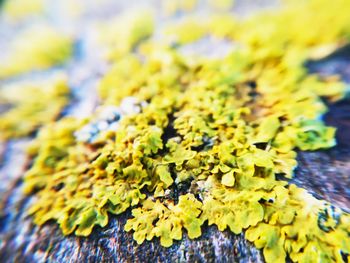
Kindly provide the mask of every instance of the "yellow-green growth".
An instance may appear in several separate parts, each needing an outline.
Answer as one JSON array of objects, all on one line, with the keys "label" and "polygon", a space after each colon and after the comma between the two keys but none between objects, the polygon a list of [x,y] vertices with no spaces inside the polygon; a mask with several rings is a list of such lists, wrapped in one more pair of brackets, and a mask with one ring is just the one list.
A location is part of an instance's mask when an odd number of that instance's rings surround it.
[{"label": "yellow-green growth", "polygon": [[158,199],[155,203],[150,199],[144,200],[142,208],[138,208],[133,210],[132,214],[134,218],[129,220],[125,226],[126,231],[134,230],[134,238],[140,245],[145,239],[150,240],[154,237],[160,237],[160,242],[162,246],[169,247],[173,244],[173,240],[182,240],[182,228],[186,228],[189,238],[198,238],[201,234],[201,226],[203,222],[200,218],[202,203],[197,200],[192,194],[188,194],[180,196],[178,204],[174,205],[173,203],[162,204]]},{"label": "yellow-green growth", "polygon": [[45,1],[43,0],[7,0],[8,1],[4,1],[3,12],[6,16],[12,20],[19,21],[25,18],[26,18],[43,13],[43,12],[45,8]]},{"label": "yellow-green growth", "polygon": [[13,40],[8,53],[0,63],[0,79],[11,77],[21,74],[37,70],[41,70],[64,63],[71,55],[73,46],[72,39],[50,27],[46,25],[35,25],[25,29]]},{"label": "yellow-green growth", "polygon": [[0,91],[0,106],[8,109],[0,115],[0,139],[6,139],[24,137],[29,135],[43,125],[56,119],[60,114],[64,108],[69,102],[69,97],[70,91],[68,86],[66,77],[62,76],[56,76],[56,77],[42,81],[19,81],[2,87]]},{"label": "yellow-green growth", "polygon": [[[42,128],[30,151],[35,160],[24,179],[25,190],[28,194],[36,190],[37,201],[30,210],[36,224],[41,225],[52,219],[58,222],[64,234],[89,235],[96,224],[102,227],[107,225],[109,214],[121,214],[131,207],[133,216],[126,224],[125,229],[134,233],[134,239],[139,243],[159,237],[162,246],[171,246],[175,240],[181,239],[184,229],[190,238],[200,237],[202,224],[216,225],[220,231],[228,228],[235,234],[246,232],[246,238],[262,249],[266,262],[284,262],[287,256],[294,262],[339,262],[350,254],[349,215],[328,203],[318,200],[297,186],[288,184],[287,180],[278,180],[276,175],[283,175],[287,179],[293,177],[293,170],[297,164],[295,150],[317,150],[335,146],[334,128],[327,126],[318,118],[328,110],[322,99],[333,101],[341,99],[345,93],[345,85],[336,78],[323,79],[307,73],[303,63],[323,45],[338,46],[348,39],[350,2],[344,1],[309,0],[300,5],[293,2],[276,14],[266,13],[241,21],[225,17],[222,24],[217,16],[204,24],[199,32],[235,41],[235,49],[223,58],[185,57],[178,45],[197,40],[179,41],[176,46],[148,39],[137,44],[137,55],[128,47],[122,53],[117,45],[115,51],[120,57],[102,79],[99,89],[103,107],[119,105],[125,97],[132,97],[144,104],[139,113],[123,116],[115,129],[100,132],[97,143],[80,142],[74,134],[86,124],[74,119],[66,118]],[[99,117],[93,116],[87,122],[94,122]],[[313,20],[319,21],[309,26]]]},{"label": "yellow-green growth", "polygon": [[147,38],[152,35],[154,28],[154,20],[151,12],[147,11],[139,11],[137,12],[131,12],[125,13],[121,16],[113,18],[112,21],[98,23],[96,26],[96,30],[98,34],[98,39],[102,47],[105,52],[108,59],[118,59],[122,56],[127,54],[133,50],[141,41]]}]

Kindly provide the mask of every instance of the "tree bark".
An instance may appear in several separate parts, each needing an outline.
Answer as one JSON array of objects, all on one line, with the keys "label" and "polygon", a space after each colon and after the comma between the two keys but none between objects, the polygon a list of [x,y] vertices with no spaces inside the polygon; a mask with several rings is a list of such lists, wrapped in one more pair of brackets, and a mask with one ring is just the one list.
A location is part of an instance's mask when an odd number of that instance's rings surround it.
[{"label": "tree bark", "polygon": [[[130,211],[119,216],[110,215],[110,222],[105,228],[95,227],[92,234],[87,238],[63,235],[55,222],[50,222],[41,227],[35,226],[26,211],[35,198],[31,196],[25,196],[22,191],[22,176],[30,161],[26,157],[24,150],[27,140],[19,140],[0,145],[0,150],[2,154],[0,170],[0,262],[264,262],[262,253],[244,238],[244,234],[235,235],[229,231],[220,232],[215,226],[204,226],[202,230],[203,234],[199,239],[191,240],[184,234],[182,241],[176,241],[172,247],[164,249],[156,238],[150,242],[145,242],[141,245],[137,245],[131,234],[124,231],[124,224],[130,216]],[[350,100],[347,99],[330,106],[330,111],[324,116],[327,123],[338,128],[337,135],[338,145],[331,149],[322,151],[298,153],[298,167],[291,182],[307,190],[317,198],[326,200],[346,211],[350,212]],[[345,81],[350,81],[350,62],[348,49],[344,54],[332,56],[320,62],[312,62],[308,64],[310,71],[322,74],[339,73]]]}]

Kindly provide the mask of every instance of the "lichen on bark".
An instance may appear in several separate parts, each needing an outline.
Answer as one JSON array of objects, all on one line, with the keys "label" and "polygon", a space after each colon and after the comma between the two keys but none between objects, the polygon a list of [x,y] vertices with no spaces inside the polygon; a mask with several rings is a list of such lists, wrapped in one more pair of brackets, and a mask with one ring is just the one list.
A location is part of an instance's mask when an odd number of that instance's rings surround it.
[{"label": "lichen on bark", "polygon": [[[191,19],[190,24],[196,34],[188,36],[187,22],[165,30],[162,42],[150,37],[150,27],[141,27],[141,32],[121,49],[119,43],[110,59],[113,65],[100,82],[99,91],[102,99],[101,112],[113,105],[119,117],[110,118],[98,113],[85,120],[66,118],[44,126],[28,151],[34,160],[24,179],[26,193],[36,192],[37,200],[29,211],[39,226],[52,219],[58,223],[64,234],[90,235],[95,225],[106,227],[110,214],[121,214],[131,207],[133,216],[126,224],[125,229],[132,232],[137,243],[159,237],[162,245],[171,246],[175,240],[181,239],[184,230],[191,239],[201,236],[201,226],[206,222],[216,225],[220,231],[228,229],[237,235],[245,231],[247,239],[262,249],[267,262],[281,262],[287,257],[296,262],[321,261],[340,261],[349,256],[349,215],[328,203],[315,198],[286,180],[292,178],[297,163],[295,150],[317,150],[335,146],[334,128],[326,126],[320,118],[328,109],[322,99],[337,101],[345,95],[345,85],[335,78],[324,79],[307,73],[304,64],[310,56],[323,56],[325,46],[328,51],[340,45],[349,37],[349,5],[346,1],[338,0],[331,4],[326,1],[310,0],[303,4],[291,3],[277,14],[266,13],[241,21],[229,17],[216,17],[203,22]],[[223,57],[215,58],[198,55],[185,56],[180,47],[209,35],[235,42],[234,48]],[[82,129],[92,132],[91,138],[77,136]],[[318,26],[308,27],[309,22],[318,19]],[[108,40],[106,44],[112,55],[114,46]],[[332,21],[333,27],[325,27]]]}]

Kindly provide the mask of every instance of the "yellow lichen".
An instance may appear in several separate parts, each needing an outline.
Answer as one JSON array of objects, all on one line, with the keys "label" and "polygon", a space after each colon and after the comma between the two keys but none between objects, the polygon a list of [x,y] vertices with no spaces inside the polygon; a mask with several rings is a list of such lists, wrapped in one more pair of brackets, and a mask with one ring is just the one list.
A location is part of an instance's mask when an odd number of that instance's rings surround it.
[{"label": "yellow lichen", "polygon": [[0,93],[0,106],[8,109],[0,115],[0,139],[6,139],[24,137],[29,135],[44,124],[51,121],[55,120],[60,114],[69,101],[69,90],[66,77],[61,75],[42,81],[19,81],[1,88]]},{"label": "yellow lichen", "polygon": [[30,0],[32,1],[24,0],[8,0],[10,1],[5,1],[4,7],[3,7],[5,15],[14,20],[20,20],[24,18],[27,18],[28,16],[37,15],[43,12],[45,7],[45,1],[43,0]]},{"label": "yellow lichen", "polygon": [[98,23],[96,26],[96,30],[98,34],[98,40],[102,45],[105,50],[105,55],[110,59],[118,59],[122,56],[128,54],[138,44],[143,40],[148,37],[153,33],[154,26],[154,22],[153,17],[151,11],[143,11],[126,13],[121,16],[115,17],[111,23],[111,21]]},{"label": "yellow lichen", "polygon": [[231,7],[232,8],[234,4],[234,0],[209,0],[209,6],[219,10],[222,11],[229,11]]},{"label": "yellow lichen", "polygon": [[189,194],[180,196],[178,204],[174,205],[173,203],[163,204],[158,201],[152,202],[149,198],[143,202],[142,210],[141,208],[134,209],[132,213],[134,218],[129,220],[125,226],[126,231],[134,230],[134,238],[140,245],[145,239],[150,240],[155,236],[160,238],[161,245],[168,247],[172,245],[174,240],[182,240],[182,228],[186,228],[189,238],[198,238],[201,234],[201,229],[202,221],[199,217],[202,211],[201,209],[202,205],[192,194]]},{"label": "yellow lichen", "polygon": [[[317,48],[330,44],[337,46],[348,40],[350,3],[346,1],[310,0],[296,3],[292,1],[277,13],[266,12],[244,20],[216,16],[208,21],[192,20],[189,29],[196,32],[186,32],[186,24],[168,28],[176,42],[159,42],[152,38],[141,40],[151,34],[149,20],[138,19],[134,30],[126,31],[126,41],[111,38],[111,45],[106,44],[116,59],[101,81],[98,90],[102,101],[101,109],[115,106],[112,118],[95,114],[83,122],[69,117],[42,127],[29,152],[36,159],[24,178],[25,193],[36,192],[37,200],[30,209],[36,223],[41,225],[52,219],[57,221],[64,234],[89,235],[95,225],[106,226],[110,214],[121,214],[131,207],[133,217],[126,222],[125,230],[134,232],[133,237],[139,244],[159,236],[162,246],[171,246],[174,240],[181,240],[184,228],[190,238],[200,237],[203,222],[217,226],[220,231],[228,229],[237,235],[245,231],[247,239],[263,250],[266,262],[284,262],[287,257],[296,262],[339,262],[350,253],[349,227],[350,215],[326,202],[318,200],[297,186],[287,184],[297,163],[295,150],[316,150],[335,146],[334,128],[326,126],[320,118],[327,110],[324,100],[337,101],[345,95],[345,85],[335,77],[325,79],[308,73],[304,65]],[[217,58],[202,56],[187,56],[182,53],[182,46],[195,42],[203,37],[214,37],[232,41],[233,50]]]},{"label": "yellow lichen", "polygon": [[160,0],[162,9],[166,15],[173,15],[174,13],[181,12],[188,12],[193,11],[198,4],[198,0]]},{"label": "yellow lichen", "polygon": [[72,40],[68,37],[58,32],[54,29],[46,25],[34,25],[23,30],[13,41],[8,54],[0,62],[0,79],[11,77],[36,70],[46,69],[53,66],[61,64],[67,60],[72,52]]}]

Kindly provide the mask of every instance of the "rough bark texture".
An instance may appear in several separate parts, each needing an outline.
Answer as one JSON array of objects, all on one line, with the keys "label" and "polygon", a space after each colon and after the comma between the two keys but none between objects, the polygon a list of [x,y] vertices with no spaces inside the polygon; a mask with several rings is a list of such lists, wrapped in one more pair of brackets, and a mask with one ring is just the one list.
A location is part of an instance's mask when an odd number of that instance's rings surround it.
[{"label": "rough bark texture", "polygon": [[[1,211],[0,224],[0,258],[2,262],[136,262],[231,262],[263,262],[262,253],[246,240],[243,234],[237,236],[227,231],[221,232],[215,227],[204,227],[202,236],[196,240],[189,240],[185,235],[183,240],[177,242],[169,249],[161,247],[158,241],[146,242],[139,246],[132,238],[132,234],[124,232],[123,227],[130,214],[126,213],[120,216],[112,216],[109,225],[104,228],[95,228],[92,235],[86,238],[72,236],[64,237],[54,222],[48,223],[41,227],[33,225],[30,217],[26,215],[26,210],[34,198],[23,196],[22,191],[22,176],[28,161],[25,157],[23,150],[26,141],[10,142],[6,147],[2,163],[0,192],[2,197],[0,204]],[[329,150],[313,152],[299,152],[299,163],[295,177],[292,182],[306,189],[318,198],[327,200],[347,211],[350,209],[350,100],[345,100],[330,106],[330,111],[324,119],[330,124],[338,127],[337,139],[339,145]],[[340,72],[345,80],[349,80],[350,61],[331,57],[329,60],[310,66],[311,70],[325,73],[324,69],[333,63],[332,71],[341,66]]]},{"label": "rough bark texture", "polygon": [[[126,233],[123,229],[125,222],[130,216],[130,211],[120,216],[110,216],[110,222],[106,228],[95,228],[92,235],[87,238],[72,236],[64,237],[55,222],[50,222],[41,227],[32,224],[32,220],[26,213],[27,208],[35,201],[33,197],[24,196],[22,192],[22,179],[23,173],[29,164],[23,149],[27,141],[23,140],[0,145],[1,160],[0,160],[0,261],[5,262],[263,262],[263,254],[244,238],[244,234],[236,235],[228,231],[221,232],[215,227],[204,226],[202,236],[195,240],[189,240],[185,234],[183,240],[177,242],[170,248],[162,248],[157,240],[139,245],[133,240],[131,233]],[[337,146],[329,150],[313,152],[301,152],[298,157],[299,163],[295,177],[290,181],[306,189],[318,198],[327,200],[345,210],[350,212],[350,100],[345,100],[330,106],[330,111],[325,118],[328,124],[336,126],[338,130],[337,136],[338,142]],[[330,57],[320,62],[310,62],[308,66],[312,72],[318,72],[322,74],[340,73],[345,81],[350,81],[350,67],[349,48],[339,54]]]}]

